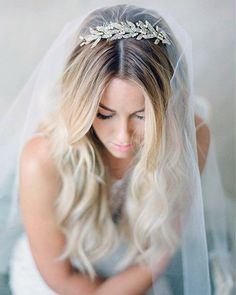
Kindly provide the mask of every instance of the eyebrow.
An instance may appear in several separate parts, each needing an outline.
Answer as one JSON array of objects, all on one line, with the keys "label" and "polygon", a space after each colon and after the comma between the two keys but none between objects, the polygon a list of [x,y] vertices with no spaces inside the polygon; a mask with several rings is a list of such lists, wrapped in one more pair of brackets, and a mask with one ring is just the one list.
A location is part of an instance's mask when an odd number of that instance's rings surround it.
[{"label": "eyebrow", "polygon": [[[100,102],[99,107],[100,107],[106,110],[113,112],[115,112],[115,110],[113,110],[107,107],[101,103]],[[141,108],[143,109],[137,111],[132,114],[134,114],[138,112],[142,112],[146,109],[145,108]]]}]

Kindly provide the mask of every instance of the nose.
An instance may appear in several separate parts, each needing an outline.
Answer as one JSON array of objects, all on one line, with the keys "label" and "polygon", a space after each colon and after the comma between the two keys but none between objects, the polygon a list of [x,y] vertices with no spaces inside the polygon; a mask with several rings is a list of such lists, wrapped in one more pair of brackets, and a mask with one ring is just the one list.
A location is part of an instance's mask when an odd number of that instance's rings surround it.
[{"label": "nose", "polygon": [[126,119],[122,119],[118,125],[117,134],[117,136],[116,143],[126,145],[124,144],[129,144],[131,140],[131,127],[129,121]]}]

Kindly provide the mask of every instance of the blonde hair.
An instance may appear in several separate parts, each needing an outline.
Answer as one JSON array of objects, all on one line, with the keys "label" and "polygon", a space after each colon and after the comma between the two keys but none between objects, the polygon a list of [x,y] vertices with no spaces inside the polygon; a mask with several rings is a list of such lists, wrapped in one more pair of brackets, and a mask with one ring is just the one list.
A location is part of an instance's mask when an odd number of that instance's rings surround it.
[{"label": "blonde hair", "polygon": [[[131,38],[107,42],[103,39],[92,49],[90,45],[81,47],[78,40],[65,66],[64,71],[58,83],[61,95],[56,111],[52,114],[39,126],[39,130],[46,133],[52,144],[52,154],[61,176],[62,188],[55,205],[58,224],[66,238],[66,247],[60,258],[76,258],[80,264],[80,271],[89,275],[93,279],[97,276],[92,263],[108,253],[116,246],[122,235],[128,243],[128,248],[126,253],[117,268],[122,268],[131,263],[142,263],[154,253],[156,257],[167,251],[175,251],[179,241],[178,234],[173,225],[178,215],[176,206],[182,197],[180,184],[186,175],[185,149],[182,128],[178,119],[178,115],[173,113],[171,121],[165,120],[171,94],[170,80],[173,75],[174,67],[163,44],[155,45],[152,40],[137,40]],[[122,220],[119,225],[114,225],[108,203],[107,175],[101,155],[101,145],[92,131],[92,125],[97,112],[99,103],[105,89],[114,77],[132,81],[142,90],[145,98],[145,130],[144,139],[128,182]],[[153,23],[158,21],[158,25],[169,29],[164,20],[150,12],[137,14],[144,10],[130,5],[119,5],[109,8],[96,10],[88,15],[82,24],[78,33],[85,33],[88,28],[101,23],[105,20],[115,22],[128,20],[132,21],[149,19]],[[178,50],[176,41],[169,30],[172,44]],[[150,239],[155,235],[155,240]],[[177,214],[173,214],[175,208]],[[171,136],[167,135],[171,131]]]}]

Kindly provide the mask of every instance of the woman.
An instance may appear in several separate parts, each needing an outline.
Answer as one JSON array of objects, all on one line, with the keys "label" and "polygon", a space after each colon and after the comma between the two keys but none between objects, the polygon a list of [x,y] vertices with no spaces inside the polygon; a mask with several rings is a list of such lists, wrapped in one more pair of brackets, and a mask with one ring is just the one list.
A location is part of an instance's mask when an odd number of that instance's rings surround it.
[{"label": "woman", "polygon": [[10,283],[13,294],[85,294],[130,294],[210,294],[206,241],[201,203],[200,174],[204,168],[210,141],[209,128],[198,115],[194,113],[190,62],[187,48],[189,44],[182,31],[170,26],[157,12],[130,5],[116,5],[95,10],[87,16],[79,27],[76,21],[70,23],[51,49],[36,72],[33,90],[30,95],[31,107],[19,155],[19,203],[25,232],[16,244],[10,265]]}]

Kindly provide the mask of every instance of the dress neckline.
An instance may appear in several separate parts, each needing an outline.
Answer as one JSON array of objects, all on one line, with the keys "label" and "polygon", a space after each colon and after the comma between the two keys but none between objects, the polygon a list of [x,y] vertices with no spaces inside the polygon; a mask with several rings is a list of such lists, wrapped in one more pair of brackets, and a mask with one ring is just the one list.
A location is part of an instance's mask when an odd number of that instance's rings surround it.
[{"label": "dress neckline", "polygon": [[112,188],[113,187],[117,187],[121,185],[124,181],[124,178],[118,179],[114,179],[114,177],[111,181]]}]

